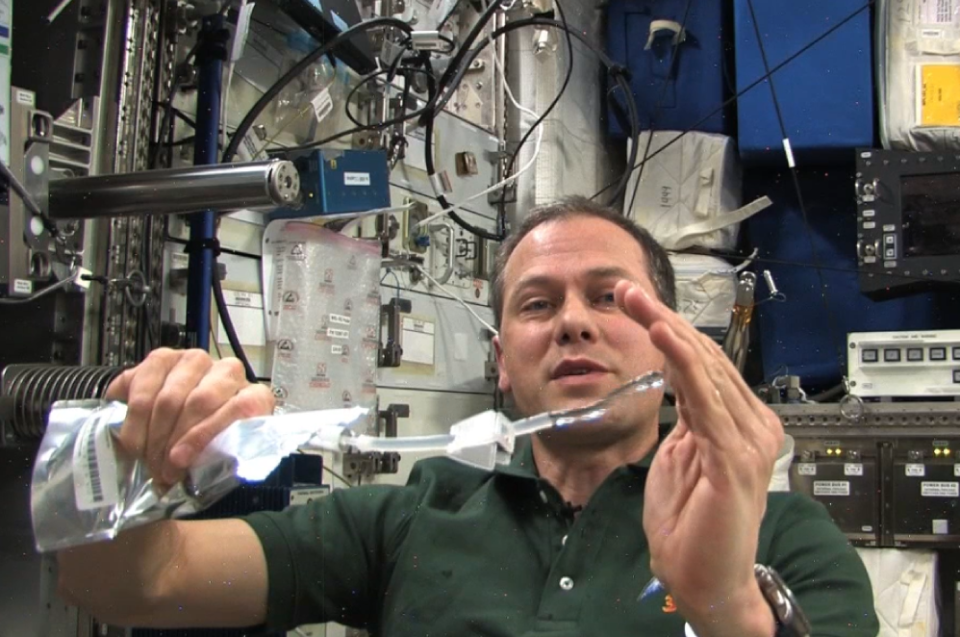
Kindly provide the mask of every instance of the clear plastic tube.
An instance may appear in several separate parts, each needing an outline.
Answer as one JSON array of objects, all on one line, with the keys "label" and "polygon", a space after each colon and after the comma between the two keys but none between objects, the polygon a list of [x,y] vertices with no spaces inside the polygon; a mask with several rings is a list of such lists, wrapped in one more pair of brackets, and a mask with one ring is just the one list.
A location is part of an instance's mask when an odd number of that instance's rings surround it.
[{"label": "clear plastic tube", "polygon": [[601,421],[610,411],[614,406],[627,397],[652,389],[662,388],[664,384],[664,378],[660,372],[652,372],[637,377],[621,386],[599,401],[583,407],[543,413],[514,422],[514,433],[518,436],[531,434],[546,429],[555,427],[559,428],[571,426],[577,424],[589,424]]},{"label": "clear plastic tube", "polygon": [[438,435],[402,437],[398,438],[382,438],[365,435],[360,435],[352,437],[346,436],[341,441],[344,447],[352,447],[361,452],[408,452],[445,451],[449,445],[454,442],[455,438],[452,434],[442,434]]},{"label": "clear plastic tube", "polygon": [[664,387],[664,378],[660,372],[650,372],[624,384],[599,401],[586,406],[543,413],[511,423],[500,413],[492,410],[480,413],[452,426],[450,434],[393,438],[382,438],[365,435],[356,435],[344,428],[338,437],[319,436],[311,440],[310,447],[320,447],[333,451],[346,451],[352,449],[362,452],[429,452],[446,453],[449,457],[486,469],[492,469],[495,462],[506,459],[513,450],[516,437],[530,434],[547,429],[599,423],[623,401],[639,393]]}]

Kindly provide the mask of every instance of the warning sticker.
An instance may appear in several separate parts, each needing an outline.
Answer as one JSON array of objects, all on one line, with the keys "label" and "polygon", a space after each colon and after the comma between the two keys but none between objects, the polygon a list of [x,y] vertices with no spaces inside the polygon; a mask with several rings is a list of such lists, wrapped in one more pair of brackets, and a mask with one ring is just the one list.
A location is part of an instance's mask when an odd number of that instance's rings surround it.
[{"label": "warning sticker", "polygon": [[922,497],[960,497],[960,483],[956,482],[930,482],[924,481],[921,485],[921,493]]},{"label": "warning sticker", "polygon": [[103,421],[99,418],[92,418],[82,428],[77,437],[74,448],[73,461],[74,488],[77,507],[81,511],[97,509],[115,505],[119,499],[117,479],[117,469],[114,458],[112,436],[107,426],[97,427]]},{"label": "warning sticker", "polygon": [[813,490],[814,496],[850,496],[850,483],[847,481],[814,481],[813,486]]},{"label": "warning sticker", "polygon": [[919,100],[918,125],[923,126],[960,126],[960,64],[927,64],[919,66]]}]

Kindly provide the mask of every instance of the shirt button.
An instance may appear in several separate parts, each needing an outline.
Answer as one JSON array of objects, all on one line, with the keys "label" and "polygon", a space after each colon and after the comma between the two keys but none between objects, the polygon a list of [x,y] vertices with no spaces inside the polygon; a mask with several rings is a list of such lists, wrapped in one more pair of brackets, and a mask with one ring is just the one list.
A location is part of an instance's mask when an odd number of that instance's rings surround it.
[{"label": "shirt button", "polygon": [[562,547],[563,545],[564,547],[567,540],[568,535],[564,535],[562,538],[561,543]]},{"label": "shirt button", "polygon": [[569,577],[562,577],[559,582],[561,589],[567,591],[571,590],[574,586],[574,581]]}]

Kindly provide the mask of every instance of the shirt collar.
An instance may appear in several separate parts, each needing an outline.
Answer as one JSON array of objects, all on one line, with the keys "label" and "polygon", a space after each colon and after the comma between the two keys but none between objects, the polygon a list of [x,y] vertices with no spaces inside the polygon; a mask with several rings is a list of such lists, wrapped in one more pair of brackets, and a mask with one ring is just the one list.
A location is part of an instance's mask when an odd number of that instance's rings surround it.
[{"label": "shirt collar", "polygon": [[[532,442],[528,435],[516,441],[514,453],[509,464],[497,466],[495,472],[516,477],[531,479],[539,479],[539,475],[533,455]],[[657,443],[641,460],[635,463],[628,463],[625,467],[645,470],[649,469],[660,445],[668,431],[661,427]]]}]

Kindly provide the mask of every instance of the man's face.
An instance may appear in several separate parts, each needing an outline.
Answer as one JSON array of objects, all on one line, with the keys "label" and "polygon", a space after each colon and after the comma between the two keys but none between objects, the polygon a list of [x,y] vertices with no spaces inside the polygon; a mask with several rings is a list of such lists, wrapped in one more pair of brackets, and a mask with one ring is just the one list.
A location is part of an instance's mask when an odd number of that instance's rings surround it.
[{"label": "man's face", "polygon": [[[663,370],[664,356],[651,344],[646,330],[623,313],[614,303],[614,286],[624,278],[639,285],[656,299],[656,289],[647,274],[646,257],[634,238],[613,223],[595,217],[577,216],[540,225],[521,240],[506,265],[504,276],[504,304],[500,336],[494,341],[500,373],[500,390],[511,393],[518,408],[525,414],[585,405],[601,398],[625,382],[650,370]],[[634,403],[638,417],[649,418],[660,404],[660,392],[648,392]]]}]

